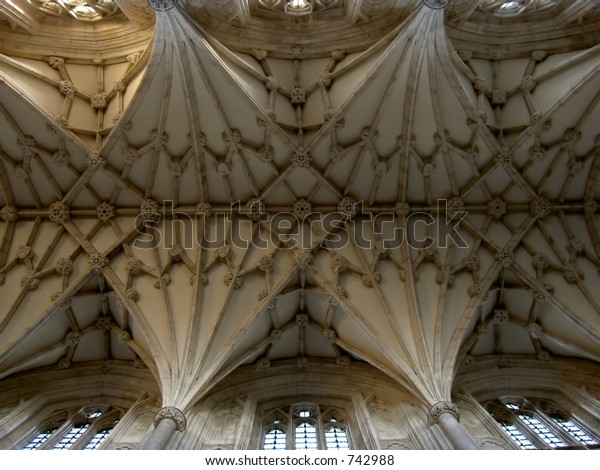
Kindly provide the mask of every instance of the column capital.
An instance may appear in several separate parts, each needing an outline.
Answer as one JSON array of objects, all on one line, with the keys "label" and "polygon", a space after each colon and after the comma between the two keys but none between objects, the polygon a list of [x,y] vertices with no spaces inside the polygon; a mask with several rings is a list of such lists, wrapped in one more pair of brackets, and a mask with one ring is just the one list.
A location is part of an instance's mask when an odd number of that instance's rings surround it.
[{"label": "column capital", "polygon": [[163,419],[170,419],[176,423],[176,429],[181,432],[185,431],[186,427],[186,420],[185,416],[182,411],[177,408],[171,406],[167,406],[160,409],[156,414],[154,418],[154,424],[155,428]]},{"label": "column capital", "polygon": [[148,3],[151,8],[158,12],[163,12],[168,11],[174,8],[177,3],[178,0],[148,0]]},{"label": "column capital", "polygon": [[446,7],[449,4],[450,0],[422,0],[422,3],[426,6],[432,9],[442,9]]},{"label": "column capital", "polygon": [[440,416],[445,413],[449,413],[453,415],[458,422],[460,418],[460,415],[457,406],[451,402],[447,401],[440,401],[431,407],[428,413],[428,421],[430,425],[437,424]]}]

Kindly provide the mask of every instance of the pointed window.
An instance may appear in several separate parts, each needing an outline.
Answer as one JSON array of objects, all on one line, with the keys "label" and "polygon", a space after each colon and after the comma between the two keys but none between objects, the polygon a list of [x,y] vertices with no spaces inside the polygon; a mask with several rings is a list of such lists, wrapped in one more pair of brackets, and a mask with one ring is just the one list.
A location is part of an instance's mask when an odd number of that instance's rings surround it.
[{"label": "pointed window", "polygon": [[[47,449],[62,450],[81,449],[92,450],[100,448],[106,440],[122,415],[122,411],[108,406],[88,408],[73,410],[66,410],[56,413],[19,447],[26,450]],[[56,416],[62,416],[58,421]]]},{"label": "pointed window", "polygon": [[266,432],[264,440],[264,444],[263,448],[266,450],[284,450],[287,448],[286,439],[286,432],[278,428],[274,428]]},{"label": "pointed window", "polygon": [[338,450],[351,448],[347,425],[340,410],[333,408],[323,411],[317,404],[305,403],[269,411],[264,422],[262,448],[266,450],[283,450],[287,449],[304,450],[315,450],[319,449]]},{"label": "pointed window", "polygon": [[579,425],[570,418],[562,418],[552,417],[553,421],[561,427],[572,436],[578,440],[582,445],[596,445],[600,444],[599,440],[593,437],[588,433]]},{"label": "pointed window", "polygon": [[106,428],[97,432],[83,449],[88,450],[94,450],[98,448],[107,438],[111,432],[113,428]]},{"label": "pointed window", "polygon": [[315,421],[302,421],[297,424],[295,428],[295,444],[294,448],[300,450],[314,450],[318,449],[317,434],[317,429]]},{"label": "pointed window", "polygon": [[23,448],[25,450],[34,450],[40,448],[58,429],[58,427],[53,427],[49,428],[46,428],[33,436],[26,444]]},{"label": "pointed window", "polygon": [[88,423],[81,423],[83,424],[74,425],[62,438],[52,449],[59,450],[67,450],[71,448],[84,433],[88,429],[89,425]]},{"label": "pointed window", "polygon": [[544,400],[535,400],[511,397],[507,399],[503,399],[488,403],[486,407],[502,428],[521,449],[581,448],[598,445],[600,441],[593,431],[589,430],[585,424],[562,409],[552,402]]}]

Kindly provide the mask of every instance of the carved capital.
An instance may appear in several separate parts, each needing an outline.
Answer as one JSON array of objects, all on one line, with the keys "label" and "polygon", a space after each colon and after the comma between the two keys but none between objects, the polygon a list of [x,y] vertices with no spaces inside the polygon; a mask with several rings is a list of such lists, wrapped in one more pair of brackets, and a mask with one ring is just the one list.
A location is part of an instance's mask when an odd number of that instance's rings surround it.
[{"label": "carved capital", "polygon": [[169,419],[175,422],[177,427],[177,430],[183,432],[186,428],[186,420],[185,416],[182,411],[174,407],[168,406],[160,409],[156,414],[154,418],[154,423],[155,427],[164,419]]},{"label": "carved capital", "polygon": [[431,426],[437,424],[440,416],[445,413],[449,413],[453,415],[458,422],[460,418],[459,412],[457,406],[452,403],[447,401],[441,401],[432,406],[428,413],[428,422]]},{"label": "carved capital", "polygon": [[432,9],[441,9],[445,8],[448,4],[450,0],[422,0],[422,3],[426,6]]},{"label": "carved capital", "polygon": [[177,0],[148,0],[148,4],[149,4],[151,8],[158,12],[163,12],[168,11],[172,9],[176,6],[177,2]]}]

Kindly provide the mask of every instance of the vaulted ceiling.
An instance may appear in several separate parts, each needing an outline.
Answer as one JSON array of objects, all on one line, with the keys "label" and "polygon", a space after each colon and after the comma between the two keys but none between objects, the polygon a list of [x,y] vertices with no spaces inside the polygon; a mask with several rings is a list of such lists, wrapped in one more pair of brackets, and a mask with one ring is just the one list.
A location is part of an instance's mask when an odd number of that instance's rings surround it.
[{"label": "vaulted ceiling", "polygon": [[427,403],[449,398],[456,370],[481,358],[496,357],[499,364],[527,357],[547,362],[562,356],[600,362],[600,239],[598,210],[600,157],[600,9],[595,1],[533,1],[520,14],[497,14],[501,2],[468,0],[445,2],[411,0],[318,2],[312,16],[290,17],[277,1],[179,1],[173,8],[155,13],[144,1],[115,1],[122,11],[94,22],[46,14],[31,3],[16,0],[0,5],[0,159],[0,378],[36,368],[95,364],[108,370],[115,360],[152,369],[167,405],[189,406],[228,373],[245,364],[267,369],[281,360],[296,360],[300,369],[309,369],[311,362],[327,360],[349,368],[355,360],[372,363]]}]

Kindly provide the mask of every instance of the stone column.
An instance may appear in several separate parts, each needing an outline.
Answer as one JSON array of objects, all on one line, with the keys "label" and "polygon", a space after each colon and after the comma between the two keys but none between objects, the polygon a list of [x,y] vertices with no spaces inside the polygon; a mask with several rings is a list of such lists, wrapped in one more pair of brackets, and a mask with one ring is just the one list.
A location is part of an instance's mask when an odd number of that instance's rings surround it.
[{"label": "stone column", "polygon": [[164,407],[157,412],[154,419],[154,423],[155,429],[142,448],[144,450],[163,450],[175,432],[175,431],[179,431],[183,432],[186,428],[186,420],[184,414],[178,409],[174,407]]},{"label": "stone column", "polygon": [[480,448],[463,426],[459,422],[459,415],[458,408],[453,403],[443,401],[433,405],[428,414],[428,421],[431,426],[438,424],[452,445],[454,449],[461,450],[476,450]]}]

